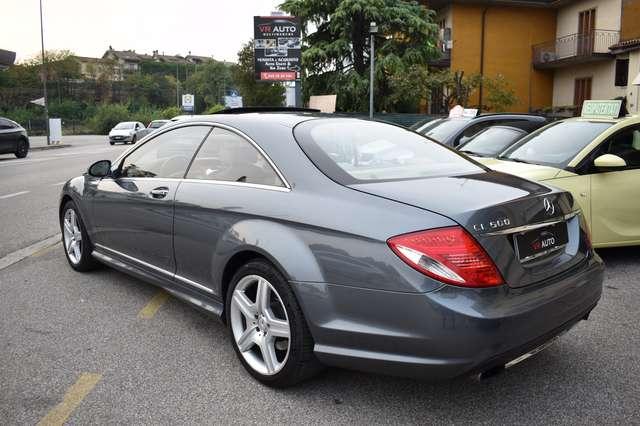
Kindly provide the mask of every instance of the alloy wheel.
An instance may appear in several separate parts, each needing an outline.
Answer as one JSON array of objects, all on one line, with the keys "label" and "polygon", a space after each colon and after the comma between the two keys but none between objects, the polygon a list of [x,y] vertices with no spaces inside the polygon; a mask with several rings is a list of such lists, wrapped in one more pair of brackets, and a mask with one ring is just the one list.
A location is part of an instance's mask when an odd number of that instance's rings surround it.
[{"label": "alloy wheel", "polygon": [[73,264],[77,264],[81,261],[82,251],[82,234],[78,222],[78,218],[75,211],[71,208],[66,210],[63,221],[63,232],[65,249],[68,257]]},{"label": "alloy wheel", "polygon": [[285,366],[290,350],[291,331],[286,309],[279,294],[269,281],[259,275],[247,275],[238,282],[233,293],[230,306],[230,317],[232,333],[237,346],[245,361],[257,372],[264,375],[275,375]]}]

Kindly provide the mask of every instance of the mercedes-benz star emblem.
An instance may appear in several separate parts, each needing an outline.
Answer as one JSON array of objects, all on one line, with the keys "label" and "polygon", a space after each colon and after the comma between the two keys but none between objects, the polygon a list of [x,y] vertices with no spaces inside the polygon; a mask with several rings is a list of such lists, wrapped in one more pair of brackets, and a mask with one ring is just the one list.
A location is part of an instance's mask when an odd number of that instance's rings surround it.
[{"label": "mercedes-benz star emblem", "polygon": [[551,216],[554,215],[555,211],[555,207],[553,203],[547,198],[544,198],[543,201],[544,208],[547,215]]}]

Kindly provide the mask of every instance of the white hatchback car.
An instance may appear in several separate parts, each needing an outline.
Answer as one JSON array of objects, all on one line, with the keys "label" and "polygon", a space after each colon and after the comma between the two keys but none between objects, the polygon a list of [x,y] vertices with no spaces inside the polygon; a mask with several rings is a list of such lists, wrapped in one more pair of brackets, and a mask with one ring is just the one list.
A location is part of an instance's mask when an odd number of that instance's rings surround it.
[{"label": "white hatchback car", "polygon": [[109,133],[109,143],[113,145],[118,142],[125,143],[135,143],[138,139],[136,133],[140,130],[144,129],[146,127],[140,122],[135,122],[122,122],[117,124]]}]

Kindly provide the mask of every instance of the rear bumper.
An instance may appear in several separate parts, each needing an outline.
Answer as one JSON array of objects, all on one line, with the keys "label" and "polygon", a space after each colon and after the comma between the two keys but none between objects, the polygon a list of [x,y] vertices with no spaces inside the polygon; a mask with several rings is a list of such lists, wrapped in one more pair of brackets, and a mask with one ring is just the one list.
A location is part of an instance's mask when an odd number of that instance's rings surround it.
[{"label": "rear bumper", "polygon": [[604,269],[602,261],[595,255],[577,272],[557,280],[522,288],[464,289],[446,285],[434,292],[419,294],[372,290],[321,283],[292,282],[315,341],[315,354],[322,363],[333,366],[385,374],[414,377],[432,380],[445,379],[480,371],[505,363],[527,352],[568,329],[587,316],[601,298]]}]

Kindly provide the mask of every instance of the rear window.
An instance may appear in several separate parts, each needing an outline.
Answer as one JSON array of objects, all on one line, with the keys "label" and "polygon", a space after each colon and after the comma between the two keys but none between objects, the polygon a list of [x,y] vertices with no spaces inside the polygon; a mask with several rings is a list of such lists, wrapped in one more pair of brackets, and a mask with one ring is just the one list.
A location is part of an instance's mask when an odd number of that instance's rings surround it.
[{"label": "rear window", "polygon": [[501,127],[491,127],[471,138],[466,144],[459,147],[460,151],[481,156],[494,156],[499,154],[524,135],[524,132],[512,129]]},{"label": "rear window", "polygon": [[425,178],[440,176],[462,175],[483,172],[482,168],[464,158],[460,155],[441,145],[404,128],[384,123],[353,119],[318,119],[306,121],[295,127],[294,134],[301,147],[314,164],[324,173],[332,179],[344,185],[380,181]]},{"label": "rear window", "polygon": [[438,122],[434,127],[430,127],[420,132],[424,135],[433,139],[439,142],[444,142],[452,135],[456,133],[463,128],[469,123],[470,119],[460,118],[447,118],[449,119],[444,119]]}]

